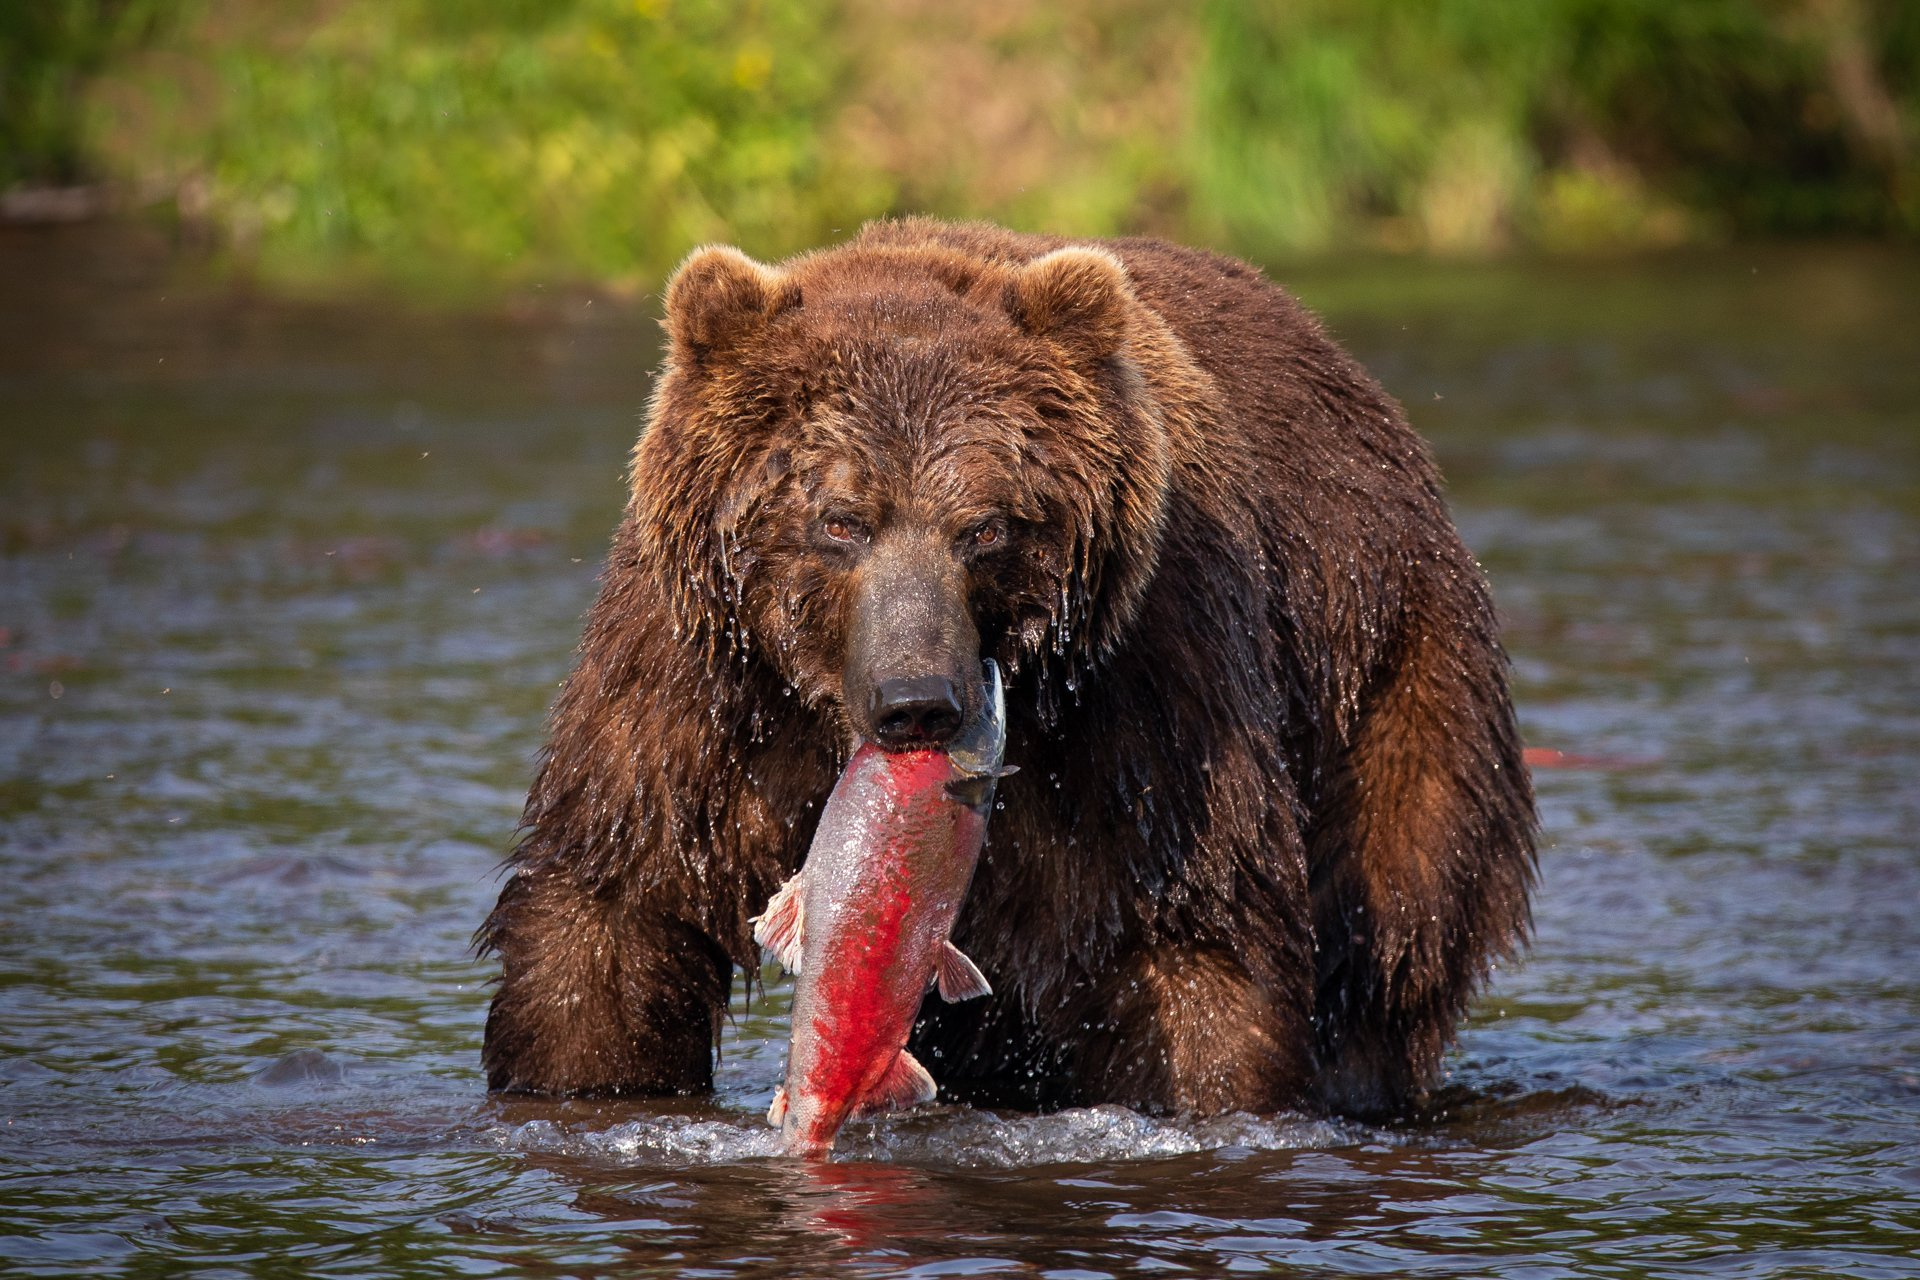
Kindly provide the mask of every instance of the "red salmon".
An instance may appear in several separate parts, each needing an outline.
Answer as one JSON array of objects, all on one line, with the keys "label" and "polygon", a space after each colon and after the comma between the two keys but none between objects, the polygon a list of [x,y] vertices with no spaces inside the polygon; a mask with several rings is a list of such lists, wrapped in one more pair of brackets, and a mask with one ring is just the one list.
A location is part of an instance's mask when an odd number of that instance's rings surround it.
[{"label": "red salmon", "polygon": [[791,1155],[825,1156],[846,1119],[931,1101],[936,1083],[904,1046],[930,984],[951,1002],[991,993],[986,978],[948,939],[984,842],[987,820],[1005,746],[1004,696],[996,666],[988,661],[983,714],[947,749],[889,753],[865,743],[856,751],[828,799],[804,865],[775,895],[755,924],[754,938],[796,976],[791,1038],[784,1082],[768,1114]]}]

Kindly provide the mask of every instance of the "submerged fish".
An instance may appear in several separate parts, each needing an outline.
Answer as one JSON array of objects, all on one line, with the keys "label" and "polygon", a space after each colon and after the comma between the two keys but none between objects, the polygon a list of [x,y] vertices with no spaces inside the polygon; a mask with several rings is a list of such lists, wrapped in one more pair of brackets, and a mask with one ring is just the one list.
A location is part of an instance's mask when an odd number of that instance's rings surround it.
[{"label": "submerged fish", "polygon": [[803,868],[775,894],[755,926],[754,938],[797,977],[787,1070],[767,1119],[781,1128],[789,1154],[825,1155],[846,1118],[924,1103],[935,1095],[935,1081],[904,1047],[929,984],[950,1002],[991,994],[986,978],[948,939],[982,847],[995,783],[1004,772],[1004,695],[996,665],[988,660],[983,715],[946,749],[888,753],[871,744],[860,745],[829,797]]}]

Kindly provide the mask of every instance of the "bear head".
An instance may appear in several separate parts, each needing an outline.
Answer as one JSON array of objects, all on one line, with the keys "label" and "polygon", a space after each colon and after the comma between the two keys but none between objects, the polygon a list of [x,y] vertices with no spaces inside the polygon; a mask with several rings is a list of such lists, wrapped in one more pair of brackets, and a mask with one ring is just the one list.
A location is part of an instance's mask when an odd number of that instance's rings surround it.
[{"label": "bear head", "polygon": [[709,668],[764,659],[807,704],[836,713],[845,735],[895,749],[941,745],[977,711],[982,657],[996,658],[1047,721],[1072,683],[1121,645],[1155,571],[1168,499],[1174,403],[1198,374],[1163,323],[1136,298],[1121,260],[1101,248],[1066,246],[1024,262],[938,245],[852,244],[769,267],[725,246],[699,249],[679,268],[666,291],[667,364],[634,458],[631,509],[642,567],[657,575],[680,637],[706,647]]}]

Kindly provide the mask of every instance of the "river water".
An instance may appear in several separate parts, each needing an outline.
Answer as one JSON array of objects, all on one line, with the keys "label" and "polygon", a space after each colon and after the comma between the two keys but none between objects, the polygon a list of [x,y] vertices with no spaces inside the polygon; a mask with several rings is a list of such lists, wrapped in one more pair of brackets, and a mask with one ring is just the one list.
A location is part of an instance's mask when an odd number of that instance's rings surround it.
[{"label": "river water", "polygon": [[1499,972],[1460,1040],[1433,1115],[1388,1129],[1296,1116],[1153,1121],[1111,1108],[1035,1117],[942,1108],[850,1130],[843,1160],[812,1168],[775,1158],[762,1115],[782,1060],[785,988],[736,1004],[713,1100],[569,1105],[486,1097],[477,1061],[490,970],[470,954],[617,507],[655,343],[642,306],[557,290],[479,314],[261,298],[135,236],[91,230],[0,235],[0,1271],[23,1275],[1099,1276],[1342,1273],[1483,1276],[1920,1276],[1920,258],[1877,249],[1770,249],[1581,264],[1333,264],[1283,272],[1402,399],[1438,449],[1461,524],[1495,581],[1545,821],[1535,946],[1525,964]]}]

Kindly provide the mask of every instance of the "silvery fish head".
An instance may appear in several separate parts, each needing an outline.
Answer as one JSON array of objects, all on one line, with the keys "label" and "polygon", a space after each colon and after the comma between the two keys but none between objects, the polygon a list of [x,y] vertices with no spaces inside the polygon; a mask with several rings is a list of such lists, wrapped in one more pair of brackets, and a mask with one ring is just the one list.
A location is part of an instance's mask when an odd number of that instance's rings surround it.
[{"label": "silvery fish head", "polygon": [[949,746],[948,755],[956,771],[964,777],[994,779],[1000,776],[1006,737],[1005,694],[997,664],[991,658],[983,661],[984,675],[984,693],[981,713]]}]

